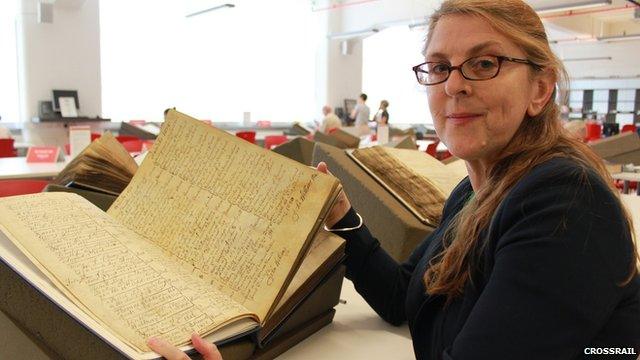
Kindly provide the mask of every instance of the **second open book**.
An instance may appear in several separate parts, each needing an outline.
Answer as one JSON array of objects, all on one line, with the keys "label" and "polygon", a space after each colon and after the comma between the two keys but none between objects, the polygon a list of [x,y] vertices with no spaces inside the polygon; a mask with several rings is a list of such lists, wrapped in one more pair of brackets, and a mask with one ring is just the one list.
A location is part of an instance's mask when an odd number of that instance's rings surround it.
[{"label": "second open book", "polygon": [[426,153],[420,151],[377,146],[368,148],[352,150],[347,150],[348,155],[359,165],[395,197],[422,222],[435,227],[439,222],[445,202],[455,187],[467,174],[463,161],[458,160],[454,163],[446,165]]},{"label": "second open book", "polygon": [[187,345],[193,331],[216,341],[242,334],[266,323],[272,314],[285,313],[293,296],[287,288],[340,189],[337,179],[250,144],[175,111],[170,111],[154,146],[129,185],[106,214],[73,193],[47,193],[0,199],[0,230],[67,300],[75,305],[104,338],[114,337],[116,346],[131,357],[154,358],[145,341],[152,336],[161,336],[177,346]]}]

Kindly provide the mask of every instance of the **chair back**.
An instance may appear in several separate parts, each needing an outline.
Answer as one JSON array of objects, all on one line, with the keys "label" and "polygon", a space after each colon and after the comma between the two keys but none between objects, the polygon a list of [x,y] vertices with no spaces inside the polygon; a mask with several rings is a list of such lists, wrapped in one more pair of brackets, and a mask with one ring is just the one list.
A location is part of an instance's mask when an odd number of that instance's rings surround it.
[{"label": "chair back", "polygon": [[123,143],[129,141],[140,140],[138,137],[129,135],[117,135],[119,136],[115,136],[116,140],[121,143]]},{"label": "chair back", "polygon": [[426,153],[430,155],[435,158],[437,154],[437,147],[439,143],[439,140],[437,140],[427,146]]},{"label": "chair back", "polygon": [[267,135],[269,136],[265,136],[264,142],[265,148],[270,150],[271,149],[275,147],[288,141],[288,139],[286,135]]},{"label": "chair back", "polygon": [[128,140],[130,141],[125,141],[121,143],[126,150],[131,153],[132,152],[141,152],[142,150],[143,145],[144,141],[142,140]]},{"label": "chair back", "polygon": [[241,131],[236,133],[236,136],[241,138],[251,143],[255,144],[256,132],[254,131]]},{"label": "chair back", "polygon": [[636,132],[637,130],[635,125],[633,124],[627,124],[622,127],[622,129],[621,133],[630,132]]},{"label": "chair back", "polygon": [[592,123],[586,123],[586,133],[587,131],[586,139],[587,141],[591,141],[600,139],[602,136],[602,125],[598,123],[590,122]]},{"label": "chair back", "polygon": [[1,139],[0,140],[0,157],[13,157],[17,156],[16,149],[15,151],[14,145],[14,141],[16,141],[12,138],[3,138]]},{"label": "chair back", "polygon": [[37,193],[41,192],[46,187],[49,182],[45,180],[38,180],[11,179],[7,180],[0,180],[0,197],[4,197]]}]

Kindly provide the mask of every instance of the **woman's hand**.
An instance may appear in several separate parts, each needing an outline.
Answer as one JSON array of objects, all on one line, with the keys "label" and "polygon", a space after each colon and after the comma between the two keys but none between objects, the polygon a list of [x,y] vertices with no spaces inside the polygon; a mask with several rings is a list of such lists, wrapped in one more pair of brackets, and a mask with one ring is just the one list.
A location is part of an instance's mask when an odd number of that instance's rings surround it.
[{"label": "woman's hand", "polygon": [[[331,209],[326,218],[325,223],[328,228],[332,228],[336,223],[344,217],[351,207],[351,205],[344,191],[341,190],[332,209]],[[323,173],[332,175],[328,170],[326,163],[320,162],[317,166],[317,170]]]},{"label": "woman's hand", "polygon": [[[190,357],[176,347],[161,339],[157,338],[151,338],[146,342],[150,348],[157,353],[163,356],[168,360],[189,360]],[[203,340],[200,336],[194,333],[191,338],[194,347],[202,356],[203,360],[222,360],[222,357],[216,346]]]}]

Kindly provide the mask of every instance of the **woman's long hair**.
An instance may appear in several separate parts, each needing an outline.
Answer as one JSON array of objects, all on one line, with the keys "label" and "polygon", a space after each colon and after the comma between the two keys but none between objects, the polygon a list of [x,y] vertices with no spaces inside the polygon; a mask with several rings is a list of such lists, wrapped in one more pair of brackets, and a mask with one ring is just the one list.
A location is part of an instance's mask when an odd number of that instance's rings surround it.
[{"label": "woman's long hair", "polygon": [[[639,257],[633,238],[634,234],[631,218],[619,198],[612,179],[601,158],[583,143],[569,136],[562,127],[559,116],[559,108],[552,96],[541,112],[535,117],[526,117],[489,172],[487,181],[482,189],[477,189],[475,195],[451,222],[445,233],[442,252],[434,257],[424,275],[427,293],[445,295],[449,302],[462,294],[466,283],[472,279],[472,270],[475,266],[484,244],[481,233],[487,229],[495,211],[513,186],[535,166],[557,157],[571,158],[584,168],[583,177],[587,182],[587,169],[591,169],[600,175],[622,207],[626,225],[631,233],[634,256],[629,267],[629,275],[618,284],[623,286],[632,280],[638,271],[635,258]],[[568,75],[563,65],[550,49],[543,24],[533,9],[521,0],[448,0],[431,16],[425,48],[427,48],[436,25],[444,15],[463,15],[480,17],[524,51],[527,59],[539,65],[542,69],[531,69],[533,79],[536,71],[546,71],[553,75],[559,90],[566,89]]]}]

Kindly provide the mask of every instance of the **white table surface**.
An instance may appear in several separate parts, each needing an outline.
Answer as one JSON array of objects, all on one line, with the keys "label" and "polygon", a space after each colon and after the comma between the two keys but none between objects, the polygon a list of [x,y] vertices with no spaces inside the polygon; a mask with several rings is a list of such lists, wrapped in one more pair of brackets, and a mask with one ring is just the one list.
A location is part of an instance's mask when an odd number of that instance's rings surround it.
[{"label": "white table surface", "polygon": [[613,179],[629,181],[640,181],[640,173],[630,172],[622,172],[620,173],[612,174]]},{"label": "white table surface", "polygon": [[26,157],[9,157],[7,158],[0,158],[0,179],[38,178],[48,178],[56,176],[65,166],[69,160],[64,162],[52,163],[26,163]]},{"label": "white table surface", "polygon": [[346,300],[346,304],[338,304],[333,322],[278,357],[278,359],[316,359],[320,360],[329,359],[415,359],[409,330],[406,324],[400,327],[395,327],[385,322],[376,314],[356,291],[351,281],[345,279],[342,288],[341,299]]}]

